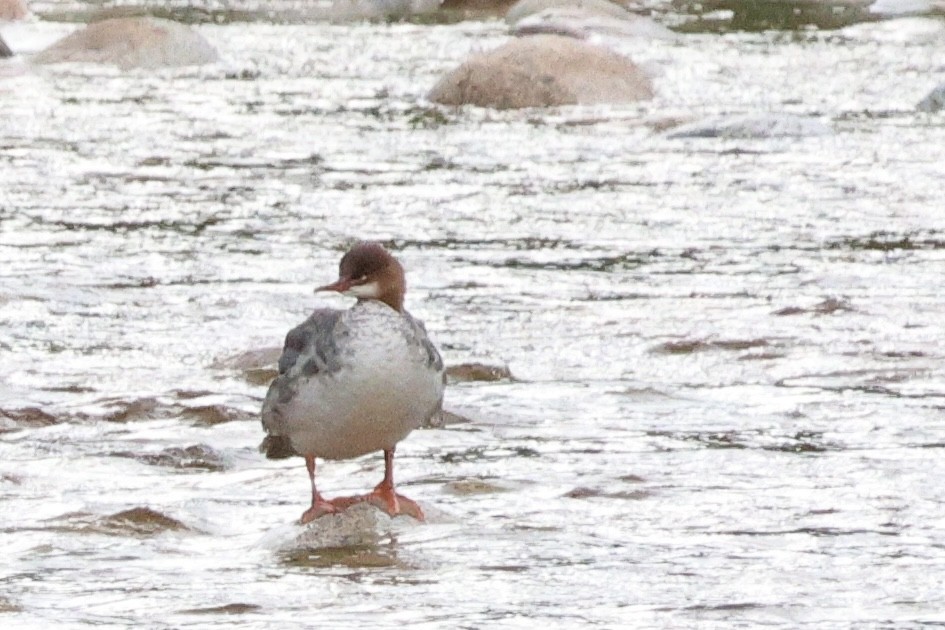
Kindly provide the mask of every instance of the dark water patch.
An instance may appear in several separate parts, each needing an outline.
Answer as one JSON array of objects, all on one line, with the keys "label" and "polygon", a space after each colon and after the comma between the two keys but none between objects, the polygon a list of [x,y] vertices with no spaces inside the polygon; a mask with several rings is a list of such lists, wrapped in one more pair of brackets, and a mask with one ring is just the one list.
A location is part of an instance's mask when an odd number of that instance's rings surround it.
[{"label": "dark water patch", "polygon": [[738,361],[752,361],[775,360],[784,358],[788,356],[786,352],[761,352],[759,353],[747,353],[738,357]]},{"label": "dark water patch", "polygon": [[803,314],[829,315],[841,312],[852,312],[855,310],[849,301],[842,298],[830,297],[810,307],[801,307],[795,306],[787,307],[777,310],[773,314],[779,316],[789,316]]},{"label": "dark water patch", "polygon": [[819,453],[831,451],[839,451],[847,449],[844,445],[839,443],[825,440],[822,432],[808,431],[799,431],[791,436],[784,436],[773,443],[765,444],[761,447],[763,450],[790,453]]},{"label": "dark water patch", "polygon": [[499,461],[513,457],[535,458],[541,455],[538,451],[527,447],[501,448],[473,447],[460,451],[451,451],[440,455],[439,460],[444,463],[458,463],[480,461]]},{"label": "dark water patch", "polygon": [[[452,122],[452,119],[439,107],[417,107],[410,108],[404,113],[407,118],[407,124],[414,129],[435,129]],[[437,170],[441,168],[455,168],[455,164],[441,157],[442,162],[442,166],[430,167],[431,161],[424,170]]]},{"label": "dark water patch", "polygon": [[770,341],[763,339],[733,340],[696,340],[667,341],[654,347],[650,351],[656,354],[683,355],[712,350],[739,351],[769,347]]},{"label": "dark water patch", "polygon": [[262,611],[262,607],[256,604],[238,603],[232,603],[224,605],[212,607],[186,609],[178,611],[178,614],[213,615],[240,615]]},{"label": "dark water patch", "polygon": [[733,431],[683,432],[651,430],[646,432],[647,436],[666,438],[686,443],[694,443],[704,448],[713,449],[750,449],[788,453],[817,453],[845,449],[842,444],[824,441],[822,433],[811,431],[798,431],[792,435],[772,436],[760,430],[748,431]]},{"label": "dark water patch", "polygon": [[313,153],[308,155],[289,158],[276,158],[262,159],[255,157],[251,159],[213,155],[196,158],[184,162],[184,166],[204,171],[222,168],[238,170],[243,169],[270,170],[288,170],[313,167],[321,167],[324,160],[319,154]]},{"label": "dark water patch", "polygon": [[801,31],[814,27],[821,29],[839,29],[860,22],[876,20],[876,16],[869,11],[868,7],[872,0],[830,0],[814,2],[807,0],[676,0],[672,5],[674,10],[682,14],[684,20],[674,29],[684,33],[724,33],[734,31],[759,32],[772,30]]},{"label": "dark water patch", "polygon": [[945,249],[945,236],[941,236],[936,232],[912,232],[903,234],[883,231],[877,231],[863,237],[849,237],[826,242],[823,248],[827,250],[876,251],[882,252],[903,251],[936,250]]},{"label": "dark water patch", "polygon": [[714,532],[719,535],[759,537],[794,535],[800,534],[816,537],[838,537],[864,535],[900,536],[900,532],[888,530],[859,528],[849,529],[833,527],[801,527],[792,529],[778,530],[730,530]]},{"label": "dark water patch", "polygon": [[592,257],[580,259],[554,260],[535,260],[517,257],[488,261],[481,263],[492,267],[501,268],[552,271],[586,271],[605,272],[633,270],[652,263],[656,259],[662,256],[659,250],[654,249],[649,252],[637,253],[633,252],[616,255]]},{"label": "dark water patch", "polygon": [[140,231],[155,230],[173,232],[178,234],[195,236],[200,234],[210,227],[221,223],[222,219],[211,216],[198,221],[147,220],[137,221],[117,220],[106,223],[99,223],[57,220],[48,222],[51,226],[60,228],[64,230],[81,232],[88,231],[104,231],[124,235]]},{"label": "dark water patch", "polygon": [[[853,392],[907,399],[945,399],[945,392],[924,392],[909,393],[893,387],[893,385],[909,382],[918,377],[922,377],[928,375],[928,369],[905,369],[857,370],[841,370],[829,372],[796,376],[777,380],[774,384],[776,387],[793,388],[811,388],[834,392]],[[849,356],[859,356],[857,353]]]},{"label": "dark water patch", "polygon": [[99,390],[95,389],[97,388],[74,384],[70,385],[54,385],[41,387],[42,391],[62,393],[79,394],[93,393]]},{"label": "dark water patch", "polygon": [[513,381],[515,380],[507,366],[497,366],[480,363],[464,363],[447,367],[446,373],[451,382],[455,383],[468,382],[482,382]]},{"label": "dark water patch", "polygon": [[478,568],[482,571],[489,573],[495,572],[510,573],[524,573],[529,571],[531,567],[524,565],[483,565]]},{"label": "dark water patch", "polygon": [[136,453],[124,451],[112,453],[114,457],[130,458],[150,465],[187,470],[198,470],[218,472],[226,469],[226,465],[222,455],[209,446],[201,444],[184,447],[173,447],[167,448],[157,453]]},{"label": "dark water patch", "polygon": [[931,357],[932,355],[926,352],[915,350],[908,350],[898,351],[892,350],[890,351],[884,351],[876,353],[874,356],[893,359],[902,359],[925,358]]},{"label": "dark water patch", "polygon": [[751,602],[740,602],[736,603],[710,604],[698,604],[685,607],[682,610],[697,612],[722,612],[741,611],[765,608],[768,607],[763,604]]},{"label": "dark water patch", "polygon": [[[461,239],[449,238],[418,240],[420,239],[388,239],[380,242],[387,248],[396,251],[411,249],[427,250],[432,249],[459,250],[468,250],[531,251],[566,250],[583,251],[585,247],[569,239],[538,237],[521,237],[519,238],[471,238]],[[337,251],[347,251],[351,243],[347,243],[336,247]]]},{"label": "dark water patch", "polygon": [[547,190],[552,191],[558,194],[564,194],[585,191],[600,191],[611,192],[630,187],[653,186],[657,185],[649,182],[643,182],[636,180],[623,180],[615,178],[599,179],[590,178],[566,182],[560,182],[552,184]]}]

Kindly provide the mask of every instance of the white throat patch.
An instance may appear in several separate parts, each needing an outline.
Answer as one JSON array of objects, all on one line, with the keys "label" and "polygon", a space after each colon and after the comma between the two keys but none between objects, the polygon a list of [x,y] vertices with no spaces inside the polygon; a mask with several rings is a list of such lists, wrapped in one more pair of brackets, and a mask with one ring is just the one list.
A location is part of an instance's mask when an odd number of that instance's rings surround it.
[{"label": "white throat patch", "polygon": [[380,288],[377,281],[373,281],[368,283],[353,286],[343,293],[345,295],[365,299],[378,299],[380,295]]}]

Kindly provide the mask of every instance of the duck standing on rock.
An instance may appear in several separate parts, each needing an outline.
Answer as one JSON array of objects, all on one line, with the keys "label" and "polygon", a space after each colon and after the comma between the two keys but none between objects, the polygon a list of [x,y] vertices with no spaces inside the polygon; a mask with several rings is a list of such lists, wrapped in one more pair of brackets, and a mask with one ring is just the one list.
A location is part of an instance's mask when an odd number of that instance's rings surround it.
[{"label": "duck standing on rock", "polygon": [[[444,388],[444,365],[439,353],[429,339],[422,323],[404,310],[405,277],[402,265],[378,242],[358,242],[341,258],[338,280],[315,291],[333,291],[358,299],[350,310],[316,309],[306,321],[288,333],[278,367],[280,372],[269,388],[262,409],[262,422],[267,434],[260,448],[272,459],[300,455],[304,457],[311,482],[312,502],[301,518],[303,525],[325,514],[336,513],[356,503],[369,502],[392,516],[405,513],[423,521],[423,512],[417,503],[394,492],[393,463],[396,445],[415,429],[440,411]],[[315,485],[315,458],[347,459],[383,450],[386,470],[383,479],[369,494],[328,500],[322,497]]]}]

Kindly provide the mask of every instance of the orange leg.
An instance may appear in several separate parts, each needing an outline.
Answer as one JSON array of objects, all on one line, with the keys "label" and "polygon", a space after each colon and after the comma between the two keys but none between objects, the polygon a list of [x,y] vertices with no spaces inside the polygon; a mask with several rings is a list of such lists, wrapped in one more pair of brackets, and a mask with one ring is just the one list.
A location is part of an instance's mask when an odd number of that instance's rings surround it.
[{"label": "orange leg", "polygon": [[344,497],[331,500],[331,505],[341,511],[357,503],[368,502],[391,516],[402,514],[411,516],[420,521],[425,520],[422,510],[418,504],[412,500],[396,493],[394,489],[393,470],[394,449],[384,450],[385,462],[385,472],[383,480],[369,494],[353,497]]},{"label": "orange leg", "polygon": [[336,506],[324,499],[316,489],[315,480],[315,460],[314,456],[305,456],[305,461],[311,483],[312,493],[312,503],[310,508],[304,512],[300,520],[301,524],[306,524],[317,518],[326,514],[338,512],[340,510]]}]

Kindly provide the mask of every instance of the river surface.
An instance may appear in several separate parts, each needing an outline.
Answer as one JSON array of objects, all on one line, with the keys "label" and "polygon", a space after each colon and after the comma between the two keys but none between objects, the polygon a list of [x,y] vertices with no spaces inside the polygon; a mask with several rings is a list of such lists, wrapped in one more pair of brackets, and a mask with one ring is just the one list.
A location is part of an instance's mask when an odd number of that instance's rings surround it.
[{"label": "river surface", "polygon": [[[945,116],[915,113],[914,104],[943,79],[944,22],[912,18],[829,31],[693,34],[674,41],[626,41],[618,46],[652,73],[658,97],[637,106],[509,112],[434,109],[422,98],[438,77],[468,54],[503,42],[507,27],[498,19],[443,25],[233,23],[195,26],[222,54],[219,64],[146,73],[85,66],[30,68],[21,60],[5,61],[0,76],[0,557],[0,623],[4,628],[369,627],[901,628],[945,624],[945,290]],[[444,406],[466,420],[415,432],[398,448],[398,483],[429,512],[428,524],[396,522],[373,542],[331,549],[288,548],[309,495],[302,460],[267,461],[257,452],[266,371],[248,370],[233,356],[273,346],[316,305],[345,306],[347,300],[312,295],[312,288],[333,280],[343,249],[357,237],[382,240],[408,269],[407,307],[424,321],[450,367],[476,362],[509,369],[512,378],[452,382]],[[665,120],[757,112],[814,115],[835,131],[827,136],[743,140],[666,138]],[[380,455],[319,465],[320,488],[329,496],[366,491],[381,478]],[[8,45],[26,55],[75,28],[74,24],[36,21],[1,27]]]}]

